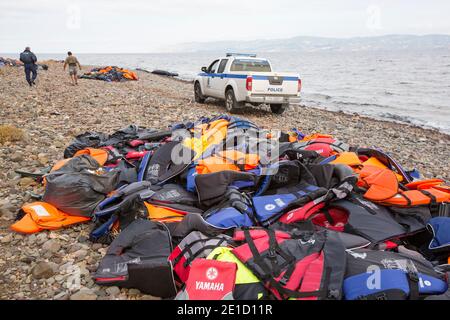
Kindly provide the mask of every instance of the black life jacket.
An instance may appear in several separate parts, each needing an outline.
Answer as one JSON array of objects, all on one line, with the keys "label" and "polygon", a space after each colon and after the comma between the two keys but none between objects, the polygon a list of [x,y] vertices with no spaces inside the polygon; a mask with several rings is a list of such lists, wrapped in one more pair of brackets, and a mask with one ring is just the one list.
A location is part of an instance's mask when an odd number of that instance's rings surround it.
[{"label": "black life jacket", "polygon": [[318,163],[325,159],[325,158],[315,151],[311,150],[305,150],[296,143],[298,142],[289,142],[287,143],[280,143],[279,154],[281,159],[282,158],[286,157],[290,160],[298,160],[305,164],[314,163]]},{"label": "black life jacket", "polygon": [[127,228],[123,230],[110,246],[106,254],[101,261],[97,270],[94,276],[95,282],[100,285],[116,285],[120,287],[131,288],[136,288],[144,293],[159,297],[168,298],[175,296],[176,290],[171,264],[167,260],[172,250],[171,238],[167,228],[162,223],[158,223],[148,220],[138,219],[131,223]]},{"label": "black life jacket", "polygon": [[200,203],[205,206],[211,206],[218,203],[222,201],[225,194],[229,186],[233,183],[239,181],[245,181],[256,182],[258,178],[255,174],[251,173],[244,172],[240,172],[229,170],[205,174],[200,174],[195,176],[195,184],[198,197]]},{"label": "black life jacket", "polygon": [[[184,147],[179,141],[173,141],[164,144],[160,147],[152,154],[149,153],[143,158],[139,168],[138,181],[144,181],[142,180],[150,181],[153,185],[162,184],[180,175],[190,164],[193,157],[193,152],[190,148]],[[172,159],[172,156],[176,156],[178,159]]]},{"label": "black life jacket", "polygon": [[300,182],[306,183],[312,185],[317,185],[315,178],[307,167],[297,160],[289,161],[291,160],[284,160],[264,168],[263,167],[262,176],[258,182],[258,186],[254,196],[258,196],[270,193],[270,190],[275,190],[281,187],[286,187],[296,185]]},{"label": "black life jacket", "polygon": [[425,225],[422,226],[401,224],[396,220],[388,208],[375,204],[362,198],[361,196],[354,194],[351,198],[338,201],[333,203],[327,211],[336,210],[348,215],[348,220],[344,227],[344,232],[347,232],[359,235],[369,240],[375,245],[385,241],[404,237],[425,229]]}]

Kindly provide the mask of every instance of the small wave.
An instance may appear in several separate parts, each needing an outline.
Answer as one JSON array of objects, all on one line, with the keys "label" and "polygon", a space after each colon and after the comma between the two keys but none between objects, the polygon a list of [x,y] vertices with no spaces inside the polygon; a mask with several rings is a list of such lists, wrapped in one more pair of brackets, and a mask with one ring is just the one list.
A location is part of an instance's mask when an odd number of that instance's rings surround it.
[{"label": "small wave", "polygon": [[[349,114],[355,114],[355,113],[371,118],[375,119],[407,124],[421,127],[423,128],[437,130],[443,133],[450,135],[450,126],[442,124],[438,122],[428,121],[424,121],[413,117],[386,112],[377,109],[377,111],[368,109],[368,108],[358,111],[354,109],[350,108],[344,108],[338,104],[323,104],[317,101],[302,99],[302,104],[306,106],[311,106],[330,111],[335,112]],[[360,105],[364,105],[365,104],[347,103],[345,104],[350,105],[356,106]]]},{"label": "small wave", "polygon": [[394,95],[395,94],[389,91],[385,91],[384,94],[388,96]]},{"label": "small wave", "polygon": [[332,99],[332,96],[326,94],[318,93],[311,93],[308,95],[312,98],[317,98],[321,99],[328,100]]},{"label": "small wave", "polygon": [[388,109],[389,107],[390,106],[377,104],[369,103],[363,103],[351,102],[337,101],[333,101],[337,104],[346,106],[361,107],[372,107],[382,109]]},{"label": "small wave", "polygon": [[406,116],[398,115],[399,114],[394,114],[387,112],[382,112],[384,113],[380,113],[380,115],[381,117],[390,119],[401,122],[406,123],[412,124],[413,122],[413,121],[410,117]]},{"label": "small wave", "polygon": [[410,82],[402,81],[398,83],[401,85],[408,85],[413,83]]}]

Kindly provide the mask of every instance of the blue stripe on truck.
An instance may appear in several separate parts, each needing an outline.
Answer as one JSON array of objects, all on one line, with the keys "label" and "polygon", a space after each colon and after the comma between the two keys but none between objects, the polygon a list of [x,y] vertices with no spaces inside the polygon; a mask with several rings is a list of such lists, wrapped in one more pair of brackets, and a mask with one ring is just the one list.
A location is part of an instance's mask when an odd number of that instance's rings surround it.
[{"label": "blue stripe on truck", "polygon": [[[199,73],[199,76],[205,77],[209,77],[216,78],[214,77],[226,78],[245,79],[247,78],[247,75],[233,74],[219,74],[203,73]],[[254,76],[252,76],[254,80],[269,80],[268,76],[252,75]],[[300,79],[297,77],[283,77],[283,81],[297,81]]]}]

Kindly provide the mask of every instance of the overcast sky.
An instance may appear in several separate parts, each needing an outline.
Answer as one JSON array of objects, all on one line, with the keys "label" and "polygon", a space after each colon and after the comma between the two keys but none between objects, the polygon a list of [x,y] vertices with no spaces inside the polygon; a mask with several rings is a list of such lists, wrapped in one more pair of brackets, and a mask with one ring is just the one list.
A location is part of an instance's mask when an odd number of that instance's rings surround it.
[{"label": "overcast sky", "polygon": [[78,53],[111,52],[153,52],[162,51],[174,44],[197,41],[242,40],[285,38],[301,35],[335,37],[369,36],[388,34],[450,34],[450,1],[445,0],[284,0],[0,0],[0,52],[18,52],[28,45],[36,52],[59,53],[71,50]]}]

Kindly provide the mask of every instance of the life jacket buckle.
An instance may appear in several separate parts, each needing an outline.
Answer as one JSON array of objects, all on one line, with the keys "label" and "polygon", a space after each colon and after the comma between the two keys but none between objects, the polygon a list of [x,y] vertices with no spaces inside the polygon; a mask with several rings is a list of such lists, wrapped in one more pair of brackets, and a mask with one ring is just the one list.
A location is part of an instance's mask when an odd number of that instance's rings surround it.
[{"label": "life jacket buckle", "polygon": [[435,202],[431,202],[429,205],[430,212],[433,214],[439,214],[441,209],[441,204]]},{"label": "life jacket buckle", "polygon": [[376,300],[382,301],[383,300],[388,300],[388,298],[386,294],[387,293],[382,292],[384,293],[381,293],[376,296]]},{"label": "life jacket buckle", "polygon": [[439,205],[438,215],[441,217],[450,217],[450,203],[446,202],[444,202]]},{"label": "life jacket buckle", "polygon": [[268,253],[267,257],[270,259],[276,259],[276,252],[275,250],[270,248],[268,251]]},{"label": "life jacket buckle", "polygon": [[407,271],[409,279],[413,282],[419,282],[420,279],[419,278],[418,273],[413,270],[410,269]]},{"label": "life jacket buckle", "polygon": [[339,290],[335,289],[330,289],[328,293],[328,298],[338,300],[340,296]]}]

